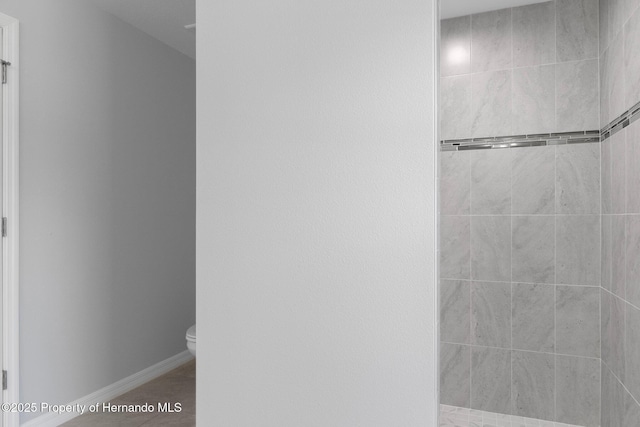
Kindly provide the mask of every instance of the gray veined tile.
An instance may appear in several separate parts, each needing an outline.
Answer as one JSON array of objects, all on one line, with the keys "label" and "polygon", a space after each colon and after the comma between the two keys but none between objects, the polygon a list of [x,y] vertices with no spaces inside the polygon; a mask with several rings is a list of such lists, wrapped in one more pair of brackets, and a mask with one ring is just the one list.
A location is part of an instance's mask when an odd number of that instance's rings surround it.
[{"label": "gray veined tile", "polygon": [[470,279],[470,218],[467,216],[440,216],[440,274],[442,278],[455,279]]},{"label": "gray veined tile", "polygon": [[470,382],[471,354],[469,346],[454,344],[441,343],[440,348],[440,403],[443,404],[462,407],[469,407],[470,403]]},{"label": "gray veined tile", "polygon": [[511,218],[508,216],[473,216],[471,219],[471,275],[473,280],[496,281],[507,281],[511,280]]},{"label": "gray veined tile", "polygon": [[612,357],[611,334],[611,294],[603,289],[601,289],[601,319],[600,323],[601,339],[601,359],[607,366],[611,366]]},{"label": "gray veined tile", "polygon": [[600,360],[596,359],[568,356],[556,356],[556,420],[564,423],[589,427],[600,427]]},{"label": "gray veined tile", "polygon": [[554,63],[556,58],[555,33],[555,5],[553,1],[535,4],[518,7],[512,9],[513,19],[513,63],[514,67],[518,67],[548,64]]},{"label": "gray veined tile", "polygon": [[604,289],[611,290],[612,268],[612,215],[602,215],[601,236],[601,285]]},{"label": "gray veined tile", "polygon": [[555,283],[555,216],[513,216],[512,221],[512,281],[535,283]]},{"label": "gray veined tile", "polygon": [[440,291],[440,339],[445,342],[468,344],[470,343],[470,282],[466,281],[459,281],[441,280]]},{"label": "gray veined tile", "polygon": [[512,214],[555,214],[555,146],[520,148],[512,151]]},{"label": "gray veined tile", "polygon": [[640,213],[640,192],[636,189],[640,189],[640,164],[640,120],[630,125],[626,130],[626,166],[625,170],[626,174],[626,187],[631,190],[635,190],[626,192],[626,213]]},{"label": "gray veined tile", "polygon": [[556,286],[556,351],[560,354],[600,358],[600,289],[593,287],[571,286]]},{"label": "gray veined tile", "polygon": [[544,352],[553,352],[555,336],[554,314],[555,306],[555,286],[532,284],[514,284],[512,288],[512,336],[514,349]]},{"label": "gray veined tile", "polygon": [[610,347],[608,356],[610,364],[609,367],[616,376],[621,379],[625,378],[626,369],[627,371],[625,356],[625,332],[626,328],[625,319],[625,302],[619,298],[611,296],[610,300],[609,317],[609,343]]},{"label": "gray veined tile", "polygon": [[620,32],[613,40],[610,45],[605,54],[606,60],[605,83],[609,101],[609,115],[607,123],[621,115],[626,110],[625,103],[624,67],[623,32]]},{"label": "gray veined tile", "polygon": [[609,7],[610,45],[613,39],[623,30],[623,25],[628,18],[626,12],[624,2],[625,4],[626,0],[609,0]]},{"label": "gray veined tile", "polygon": [[625,213],[626,195],[625,168],[626,158],[625,160],[626,152],[626,128],[614,134],[610,139],[611,143],[611,205],[612,213],[617,214]]},{"label": "gray veined tile", "polygon": [[625,232],[626,224],[625,217],[621,215],[615,215],[611,217],[611,283],[610,288],[612,293],[624,298],[626,291],[626,253],[627,249]]},{"label": "gray veined tile", "polygon": [[441,134],[441,139],[459,139],[471,137],[471,86],[472,78],[470,74],[460,76],[444,77],[440,79],[440,104]]},{"label": "gray veined tile", "polygon": [[473,282],[471,290],[471,313],[472,317],[471,322],[472,331],[471,342],[475,345],[506,348],[511,348],[511,284],[505,283]]},{"label": "gray veined tile", "polygon": [[600,98],[600,124],[599,128],[602,128],[609,124],[611,115],[609,103],[611,80],[611,75],[612,71],[609,64],[610,50],[608,47],[600,56],[599,64],[600,78],[599,92]]},{"label": "gray veined tile", "polygon": [[625,235],[626,239],[626,286],[625,290],[626,300],[640,308],[640,215],[626,215],[626,231]]},{"label": "gray veined tile", "polygon": [[570,144],[558,146],[556,150],[556,213],[563,214],[600,214],[600,148],[598,144]]},{"label": "gray veined tile", "polygon": [[630,108],[640,100],[640,55],[637,54],[640,52],[640,13],[637,9],[636,11],[626,24],[624,28],[624,65],[626,101],[625,108]]},{"label": "gray veined tile", "polygon": [[474,215],[489,214],[509,214],[511,211],[511,153],[515,150],[505,149],[498,149],[496,150],[476,150],[471,152],[471,212]]},{"label": "gray veined tile", "polygon": [[556,26],[557,56],[558,62],[562,62],[597,58],[599,49],[598,36],[598,17],[599,7],[598,0],[558,0],[556,3]]},{"label": "gray veined tile", "polygon": [[446,215],[468,215],[470,211],[470,152],[466,151],[456,151],[452,152],[440,152],[440,204],[441,214]]},{"label": "gray veined tile", "polygon": [[626,324],[625,357],[625,384],[628,389],[635,398],[640,402],[640,315],[640,311],[629,304],[625,304],[626,314]]},{"label": "gray veined tile", "polygon": [[512,75],[510,70],[504,71],[494,71],[472,74],[472,114],[471,130],[473,137],[503,136],[512,134],[512,114],[511,97]]},{"label": "gray veined tile", "polygon": [[632,398],[630,394],[625,391],[624,402],[624,413],[622,423],[623,427],[638,427],[638,420],[640,420],[640,405]]},{"label": "gray veined tile", "polygon": [[600,219],[598,215],[590,215],[588,216],[557,216],[556,221],[556,283],[588,286],[600,286]]},{"label": "gray veined tile", "polygon": [[440,69],[442,77],[456,75],[471,73],[471,16],[457,17],[459,18],[446,19],[441,21],[441,40],[440,44],[441,54],[441,58]]},{"label": "gray veined tile", "polygon": [[599,5],[599,36],[600,54],[602,54],[608,45],[610,37],[609,30],[609,0],[600,0]]},{"label": "gray veined tile", "polygon": [[555,84],[557,132],[566,132],[578,130],[600,129],[600,121],[599,110],[599,93],[598,89],[599,83],[599,59],[592,59],[575,62],[557,64],[555,75],[556,80]]},{"label": "gray veined tile", "polygon": [[554,402],[555,394],[554,377],[555,363],[553,355],[540,353],[512,351],[512,391],[513,411],[514,415],[545,420],[553,420],[554,414]]},{"label": "gray veined tile", "polygon": [[611,214],[613,209],[612,206],[612,198],[611,191],[612,193],[611,180],[611,138],[609,138],[601,142],[601,198],[602,214]]},{"label": "gray veined tile", "polygon": [[601,425],[605,427],[615,426],[622,427],[632,426],[634,424],[624,424],[625,406],[625,391],[622,385],[606,366],[607,365],[601,365],[602,375],[602,384],[601,388],[602,404]]},{"label": "gray veined tile", "polygon": [[[513,114],[512,130],[514,134],[530,134],[556,131],[556,118],[554,113],[556,109],[554,97],[555,93],[555,65],[550,65],[519,68],[513,70],[512,96]],[[573,130],[587,128],[574,128]],[[597,77],[597,67],[595,75]]]},{"label": "gray veined tile", "polygon": [[629,19],[631,18],[638,7],[640,7],[640,0],[624,0],[625,10],[625,17]]},{"label": "gray veined tile", "polygon": [[500,10],[472,15],[472,54],[471,58],[472,72],[482,72],[491,70],[511,68],[512,64],[511,14],[511,9]]},{"label": "gray veined tile", "polygon": [[509,414],[511,410],[511,398],[510,393],[511,375],[510,350],[475,347],[472,349],[471,408],[486,411],[504,413]]}]

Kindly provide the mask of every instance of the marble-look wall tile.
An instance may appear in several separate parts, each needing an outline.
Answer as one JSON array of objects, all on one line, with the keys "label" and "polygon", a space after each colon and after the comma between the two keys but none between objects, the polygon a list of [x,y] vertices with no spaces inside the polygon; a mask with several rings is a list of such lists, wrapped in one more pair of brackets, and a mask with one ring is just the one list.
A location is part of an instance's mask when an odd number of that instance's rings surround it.
[{"label": "marble-look wall tile", "polygon": [[470,294],[470,281],[459,281],[441,280],[440,285],[440,339],[446,342],[453,343],[470,344],[470,313],[471,309]]},{"label": "marble-look wall tile", "polygon": [[630,108],[638,102],[640,102],[640,12],[639,8],[633,15],[626,24],[624,28],[624,64],[625,86],[626,101],[625,108]]},{"label": "marble-look wall tile", "polygon": [[611,220],[611,284],[610,288],[612,293],[623,298],[626,292],[626,252],[627,250],[625,234],[626,223],[624,215],[612,215]]},{"label": "marble-look wall tile", "polygon": [[555,214],[555,146],[520,148],[512,152],[512,214]]},{"label": "marble-look wall tile", "polygon": [[624,4],[627,0],[609,0],[609,15],[610,37],[610,42],[623,30],[623,26],[628,18],[625,8],[626,9]]},{"label": "marble-look wall tile", "polygon": [[511,410],[511,392],[510,388],[511,378],[511,370],[510,351],[506,350],[478,347],[472,348],[471,408],[486,411],[509,414]]},{"label": "marble-look wall tile", "polygon": [[440,137],[445,140],[466,138],[471,135],[471,89],[472,75],[460,75],[462,76],[442,77],[440,80],[440,95],[441,133]]},{"label": "marble-look wall tile", "polygon": [[556,150],[556,213],[563,214],[600,214],[600,148],[598,144],[570,144],[558,146]]},{"label": "marble-look wall tile", "polygon": [[627,427],[623,424],[625,409],[625,392],[623,387],[613,375],[606,365],[601,365],[601,373],[602,377],[601,382],[602,409],[601,414],[601,425],[604,427]]},{"label": "marble-look wall tile", "polygon": [[625,426],[638,426],[638,420],[640,420],[640,406],[629,393],[624,390],[625,394],[624,407],[624,411],[623,420],[621,425]]},{"label": "marble-look wall tile", "polygon": [[606,62],[605,67],[609,68],[605,72],[605,89],[608,93],[609,105],[609,116],[607,121],[602,125],[604,126],[622,114],[626,109],[625,105],[626,101],[624,79],[624,68],[623,33],[621,32],[614,38],[606,52]]},{"label": "marble-look wall tile", "polygon": [[611,214],[613,209],[612,206],[612,198],[611,191],[612,193],[611,180],[611,138],[609,138],[601,142],[601,204],[602,214]]},{"label": "marble-look wall tile", "polygon": [[471,342],[475,345],[494,347],[507,348],[511,348],[511,285],[507,283],[473,282],[471,290],[471,325],[472,331]]},{"label": "marble-look wall tile", "polygon": [[557,0],[556,13],[556,24],[557,58],[560,62],[597,58],[599,49],[598,40],[598,15],[599,7],[598,0]]},{"label": "marble-look wall tile", "polygon": [[473,137],[503,136],[512,134],[512,111],[511,96],[512,74],[510,70],[503,71],[494,71],[472,74],[472,126],[471,131]]},{"label": "marble-look wall tile", "polygon": [[440,403],[448,405],[464,407],[469,407],[470,403],[470,393],[471,379],[470,375],[471,361],[471,351],[469,346],[454,344],[441,343],[440,348]]},{"label": "marble-look wall tile", "polygon": [[558,132],[569,132],[577,130],[594,130],[600,128],[598,78],[599,80],[598,59],[591,59],[582,61],[557,64],[555,89],[556,103],[556,119]]},{"label": "marble-look wall tile", "polygon": [[498,150],[475,150],[471,151],[471,212],[474,215],[493,214],[509,214],[511,210],[511,160],[512,150],[506,149]]},{"label": "marble-look wall tile", "polygon": [[601,319],[600,323],[601,341],[601,359],[607,366],[611,366],[611,359],[612,361],[611,350],[611,301],[612,295],[603,289],[602,288],[600,293],[601,297]]},{"label": "marble-look wall tile", "polygon": [[514,415],[551,421],[554,417],[554,410],[555,388],[554,383],[555,357],[551,354],[512,351],[512,391],[513,411]]},{"label": "marble-look wall tile", "polygon": [[611,184],[611,208],[613,214],[620,214],[625,213],[626,196],[625,167],[626,146],[625,142],[626,138],[626,130],[624,129],[614,134],[610,139],[611,143],[610,147],[611,151],[611,172],[610,176]]},{"label": "marble-look wall tile", "polygon": [[626,300],[640,308],[640,215],[626,215],[626,231],[625,235],[626,239],[626,286],[625,290]]},{"label": "marble-look wall tile", "polygon": [[640,213],[640,167],[637,166],[640,165],[640,121],[636,121],[626,129],[626,166],[625,170],[626,174],[626,187],[630,190],[626,192],[626,213]]},{"label": "marble-look wall tile", "polygon": [[511,281],[511,216],[475,216],[471,218],[471,274],[473,280],[496,281]]},{"label": "marble-look wall tile", "polygon": [[471,72],[471,15],[461,17],[443,20],[441,22],[441,36],[440,47],[441,51],[440,74],[443,77],[463,74],[467,74]]},{"label": "marble-look wall tile", "polygon": [[[556,109],[555,100],[555,82],[556,78],[554,65],[544,65],[531,67],[517,68],[513,70],[512,98],[513,112],[512,133],[517,134],[528,134],[552,132],[556,129],[556,118],[554,113]],[[578,93],[572,93],[572,97],[585,101]],[[597,82],[597,60],[596,63],[596,71],[592,84]],[[587,95],[594,90],[588,88]],[[578,109],[574,105],[574,110]]]},{"label": "marble-look wall tile", "polygon": [[470,279],[470,218],[467,216],[440,216],[440,274],[442,278],[455,279]]},{"label": "marble-look wall tile", "polygon": [[640,315],[640,311],[629,304],[625,304],[626,316],[626,324],[625,357],[625,376],[624,383],[632,395],[640,402]]},{"label": "marble-look wall tile", "polygon": [[512,64],[511,9],[504,9],[472,15],[472,55],[471,60],[472,68],[472,72],[482,72],[486,71],[510,68]]},{"label": "marble-look wall tile", "polygon": [[612,215],[603,215],[601,219],[602,223],[601,224],[601,285],[604,289],[611,290],[612,266]]},{"label": "marble-look wall tile", "polygon": [[564,284],[600,286],[600,218],[597,214],[587,216],[556,216],[556,283]]},{"label": "marble-look wall tile", "polygon": [[471,179],[470,164],[470,152],[460,151],[453,152],[440,152],[440,213],[444,215],[468,215],[470,212],[470,183]]},{"label": "marble-look wall tile", "polygon": [[513,284],[512,291],[512,337],[513,341],[512,345],[514,349],[554,353],[555,327],[554,323],[555,291],[555,286],[535,284]]},{"label": "marble-look wall tile", "polygon": [[640,0],[624,0],[625,8],[625,18],[630,19],[633,15],[638,7],[640,7]]},{"label": "marble-look wall tile", "polygon": [[560,354],[600,358],[600,289],[595,287],[569,286],[556,286],[556,350]]},{"label": "marble-look wall tile", "polygon": [[625,317],[625,302],[621,299],[612,295],[610,298],[609,318],[609,360],[610,364],[609,367],[616,376],[621,379],[625,378],[626,369],[625,352],[625,331],[626,329],[624,315]]},{"label": "marble-look wall tile", "polygon": [[600,56],[599,64],[600,76],[599,88],[600,100],[600,128],[602,128],[609,124],[611,115],[610,110],[610,101],[609,101],[611,81],[611,75],[612,71],[609,64],[610,50],[608,47]]},{"label": "marble-look wall tile", "polygon": [[513,35],[513,66],[520,67],[554,63],[556,58],[555,44],[555,5],[553,1],[518,7],[512,9]]},{"label": "marble-look wall tile", "polygon": [[600,0],[599,5],[599,39],[600,53],[601,55],[608,46],[610,36],[609,33],[609,0]]},{"label": "marble-look wall tile", "polygon": [[556,383],[557,387],[556,408],[556,421],[588,427],[600,427],[600,360],[596,359],[568,356],[556,356]]},{"label": "marble-look wall tile", "polygon": [[513,216],[512,221],[512,280],[530,283],[547,283],[551,284],[555,282],[555,216]]}]

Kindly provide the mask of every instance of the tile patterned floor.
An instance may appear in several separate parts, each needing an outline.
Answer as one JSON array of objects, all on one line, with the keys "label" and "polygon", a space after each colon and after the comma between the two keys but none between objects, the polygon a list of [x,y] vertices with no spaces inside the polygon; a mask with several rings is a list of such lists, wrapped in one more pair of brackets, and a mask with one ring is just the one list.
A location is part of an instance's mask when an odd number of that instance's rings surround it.
[{"label": "tile patterned floor", "polygon": [[136,427],[166,426],[177,427],[195,427],[195,395],[195,359],[161,376],[112,400],[111,403],[119,405],[152,403],[156,406],[158,402],[180,402],[182,406],[182,411],[178,413],[110,413],[104,412],[82,415],[62,425],[64,427],[105,427],[109,426]]},{"label": "tile patterned floor", "polygon": [[521,417],[481,411],[444,405],[440,405],[440,427],[581,427],[567,424]]}]

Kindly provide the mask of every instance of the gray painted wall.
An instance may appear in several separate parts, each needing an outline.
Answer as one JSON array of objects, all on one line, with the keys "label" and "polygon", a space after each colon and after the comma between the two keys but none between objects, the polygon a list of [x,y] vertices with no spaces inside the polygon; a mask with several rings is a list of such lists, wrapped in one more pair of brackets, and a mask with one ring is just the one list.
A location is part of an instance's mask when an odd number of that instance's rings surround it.
[{"label": "gray painted wall", "polygon": [[198,1],[198,189],[197,202],[198,425],[247,427],[348,426],[436,426],[435,223],[435,41],[434,2],[418,0],[326,1],[296,0],[204,2]]},{"label": "gray painted wall", "polygon": [[0,0],[0,12],[19,18],[21,26],[21,138],[20,142],[21,170],[21,293],[20,322],[21,402],[68,403],[184,350],[184,332],[195,320],[195,62],[128,25],[80,0]]}]

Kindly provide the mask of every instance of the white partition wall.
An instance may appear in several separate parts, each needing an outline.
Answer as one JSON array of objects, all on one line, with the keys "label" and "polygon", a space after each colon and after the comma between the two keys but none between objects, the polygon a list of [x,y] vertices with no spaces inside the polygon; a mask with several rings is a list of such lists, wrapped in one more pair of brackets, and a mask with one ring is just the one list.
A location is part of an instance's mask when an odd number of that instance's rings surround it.
[{"label": "white partition wall", "polygon": [[435,6],[432,0],[384,0],[350,1],[275,0],[267,2],[238,0],[198,3],[197,292],[198,350],[197,394],[198,426],[346,426],[436,426],[437,399],[435,143]]}]

